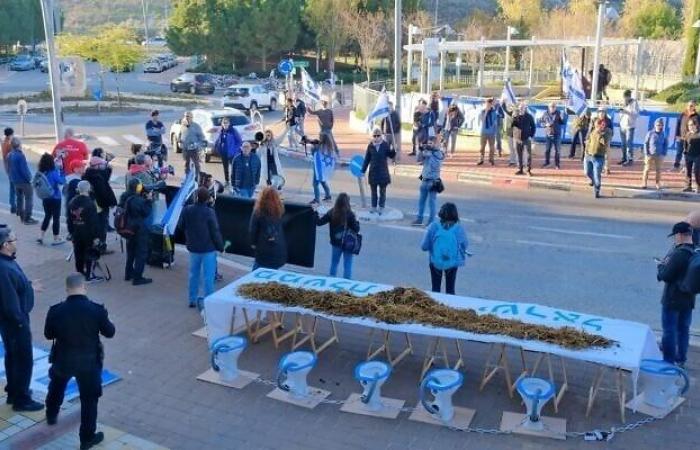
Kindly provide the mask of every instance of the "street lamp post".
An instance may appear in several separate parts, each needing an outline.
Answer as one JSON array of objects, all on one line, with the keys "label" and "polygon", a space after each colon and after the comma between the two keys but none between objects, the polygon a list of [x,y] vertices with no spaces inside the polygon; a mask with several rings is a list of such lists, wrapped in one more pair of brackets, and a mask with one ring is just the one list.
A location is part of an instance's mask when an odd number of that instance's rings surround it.
[{"label": "street lamp post", "polygon": [[58,83],[59,69],[54,43],[54,13],[53,0],[42,0],[40,2],[44,27],[48,62],[48,70],[52,99],[54,126],[56,142],[60,140],[63,134],[60,88]]},{"label": "street lamp post", "polygon": [[600,48],[601,49],[603,29],[603,24],[605,9],[605,5],[608,3],[607,0],[598,0],[598,12],[594,58],[594,64],[591,84],[592,82],[591,98],[595,104],[597,97],[597,93],[599,86],[598,80],[599,74]]},{"label": "street lamp post", "polygon": [[412,24],[408,24],[408,40],[407,63],[407,74],[406,79],[407,77],[406,83],[409,87],[412,83],[412,75],[413,53],[411,47],[413,43],[413,36],[415,32],[415,28]]},{"label": "street lamp post", "polygon": [[144,25],[144,39],[145,45],[147,48],[149,41],[148,25],[147,16],[147,9],[146,0],[141,0],[142,4],[143,15]]},{"label": "street lamp post", "polygon": [[[697,83],[700,81],[700,37],[699,35],[698,42],[698,48],[696,56],[696,61],[694,73],[694,82]],[[700,20],[697,20],[692,26],[692,27],[697,29],[700,28]]]},{"label": "street lamp post", "polygon": [[[394,107],[398,114],[401,115],[401,55],[402,57],[401,48],[402,30],[401,25],[402,9],[402,4],[401,0],[395,0],[395,30],[394,34],[395,38],[394,47]],[[400,129],[398,130],[394,130],[394,133],[400,133]],[[399,150],[400,148],[400,139],[399,141]]]},{"label": "street lamp post", "polygon": [[504,74],[504,79],[508,77],[509,72],[510,54],[510,43],[512,35],[516,35],[520,33],[516,28],[509,26],[507,28],[507,39],[508,43],[506,47],[505,67]]}]

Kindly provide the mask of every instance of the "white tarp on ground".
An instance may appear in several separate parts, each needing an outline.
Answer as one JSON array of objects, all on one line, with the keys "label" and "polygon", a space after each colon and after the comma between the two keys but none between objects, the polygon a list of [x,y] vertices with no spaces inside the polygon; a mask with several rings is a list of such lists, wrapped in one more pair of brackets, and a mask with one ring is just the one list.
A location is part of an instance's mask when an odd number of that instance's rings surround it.
[{"label": "white tarp on ground", "polygon": [[[436,300],[454,308],[470,308],[481,314],[492,314],[505,319],[514,319],[533,324],[560,327],[568,326],[606,337],[617,342],[614,346],[607,348],[594,348],[583,350],[573,350],[535,340],[523,340],[500,335],[477,334],[446,328],[440,328],[419,324],[389,324],[362,317],[336,317],[297,307],[285,307],[278,304],[247,299],[237,295],[237,286],[247,283],[275,281],[286,285],[324,291],[345,290],[360,296],[391,289],[393,286],[275,270],[259,269],[242,277],[206,298],[205,303],[205,313],[208,335],[210,342],[228,334],[232,328],[232,317],[235,307],[247,309],[249,317],[254,317],[256,310],[297,312],[330,318],[335,321],[392,331],[488,343],[502,343],[521,347],[526,350],[546,353],[632,371],[635,380],[642,358],[662,359],[651,327],[641,323],[605,318],[538,305],[511,301],[502,301],[429,293]],[[242,324],[241,314],[236,314],[235,329]]]}]

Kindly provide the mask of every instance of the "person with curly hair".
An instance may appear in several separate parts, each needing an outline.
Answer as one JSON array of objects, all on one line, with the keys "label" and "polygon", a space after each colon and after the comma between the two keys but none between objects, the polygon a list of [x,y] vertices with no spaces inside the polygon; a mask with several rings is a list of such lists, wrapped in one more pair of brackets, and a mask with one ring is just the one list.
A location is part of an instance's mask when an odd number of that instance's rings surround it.
[{"label": "person with curly hair", "polygon": [[277,190],[273,187],[266,187],[260,193],[255,203],[250,223],[249,230],[250,241],[255,255],[253,270],[261,267],[275,269],[282,267],[287,261],[287,246],[282,223],[282,217],[284,213],[284,206]]}]

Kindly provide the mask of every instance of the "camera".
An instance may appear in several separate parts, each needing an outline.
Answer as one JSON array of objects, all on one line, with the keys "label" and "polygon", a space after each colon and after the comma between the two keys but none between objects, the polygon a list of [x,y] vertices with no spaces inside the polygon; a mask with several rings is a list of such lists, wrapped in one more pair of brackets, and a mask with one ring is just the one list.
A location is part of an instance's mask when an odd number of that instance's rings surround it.
[{"label": "camera", "polygon": [[165,181],[160,181],[147,185],[145,184],[143,185],[142,194],[146,195],[154,192],[159,193],[165,192],[166,186],[166,185]]},{"label": "camera", "polygon": [[310,144],[311,145],[316,145],[320,144],[320,140],[316,139],[309,139],[305,134],[303,137],[302,135],[300,142],[304,145]]}]

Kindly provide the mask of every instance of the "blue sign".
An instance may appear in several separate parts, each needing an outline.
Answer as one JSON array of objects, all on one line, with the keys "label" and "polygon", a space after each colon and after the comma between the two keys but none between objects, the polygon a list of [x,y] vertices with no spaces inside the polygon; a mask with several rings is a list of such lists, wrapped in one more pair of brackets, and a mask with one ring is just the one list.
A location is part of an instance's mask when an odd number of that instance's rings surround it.
[{"label": "blue sign", "polygon": [[278,70],[281,74],[286,75],[293,71],[294,68],[293,61],[289,59],[284,59],[286,60],[281,60],[278,65]]},{"label": "blue sign", "polygon": [[102,91],[99,87],[92,89],[93,96],[96,101],[101,101],[102,97]]},{"label": "blue sign", "polygon": [[356,155],[351,158],[349,165],[349,168],[352,175],[359,178],[363,176],[362,169],[364,161],[364,157],[360,155]]}]

